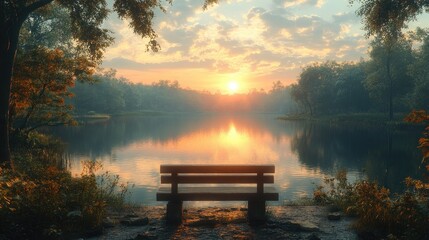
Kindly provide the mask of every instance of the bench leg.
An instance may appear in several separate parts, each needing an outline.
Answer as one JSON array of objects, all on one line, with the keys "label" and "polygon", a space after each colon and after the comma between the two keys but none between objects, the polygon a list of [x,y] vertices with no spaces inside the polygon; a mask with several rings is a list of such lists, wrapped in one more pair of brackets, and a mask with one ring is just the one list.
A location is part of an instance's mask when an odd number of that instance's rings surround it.
[{"label": "bench leg", "polygon": [[181,223],[182,219],[182,215],[183,203],[182,201],[169,201],[167,204],[167,208],[166,221],[169,223]]},{"label": "bench leg", "polygon": [[257,200],[253,201],[248,201],[248,219],[250,222],[254,222],[265,221],[265,205],[266,207],[265,201],[260,201]]}]

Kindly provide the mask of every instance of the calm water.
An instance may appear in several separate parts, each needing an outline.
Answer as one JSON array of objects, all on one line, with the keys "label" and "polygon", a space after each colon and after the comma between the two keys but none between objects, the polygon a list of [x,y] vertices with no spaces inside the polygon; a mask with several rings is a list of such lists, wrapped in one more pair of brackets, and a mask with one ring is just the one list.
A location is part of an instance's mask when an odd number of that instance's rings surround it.
[{"label": "calm water", "polygon": [[[408,132],[402,131],[389,132],[385,129],[371,128],[362,128],[303,122],[287,122],[278,120],[272,115],[245,115],[223,116],[205,115],[187,116],[175,115],[160,117],[122,117],[78,127],[56,128],[54,133],[67,143],[71,171],[75,174],[81,172],[81,160],[98,160],[102,162],[104,169],[119,175],[121,179],[135,185],[131,199],[135,202],[153,205],[162,203],[155,200],[156,189],[160,186],[159,165],[167,164],[274,164],[276,168],[275,185],[280,193],[281,203],[285,200],[291,200],[304,196],[311,196],[314,188],[325,176],[330,176],[340,169],[348,169],[350,179],[367,178],[375,180],[395,191],[401,190],[405,176],[420,177],[419,167],[421,156],[416,147],[419,131]],[[213,203],[197,203],[202,205]]]}]

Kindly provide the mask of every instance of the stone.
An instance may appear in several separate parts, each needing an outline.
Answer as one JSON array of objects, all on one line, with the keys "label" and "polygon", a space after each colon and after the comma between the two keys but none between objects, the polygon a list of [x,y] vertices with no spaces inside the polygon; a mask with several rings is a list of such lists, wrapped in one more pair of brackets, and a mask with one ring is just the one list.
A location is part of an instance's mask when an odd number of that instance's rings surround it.
[{"label": "stone", "polygon": [[319,227],[312,223],[307,221],[289,221],[290,225],[294,227],[296,230],[301,231],[308,231],[310,232],[315,231],[319,231]]},{"label": "stone", "polygon": [[329,213],[328,215],[328,219],[332,221],[336,221],[341,219],[341,213],[337,212],[332,212],[334,213]]},{"label": "stone", "polygon": [[149,223],[149,219],[146,217],[142,218],[129,218],[123,219],[119,222],[122,224],[126,226],[144,226],[148,224]]},{"label": "stone", "polygon": [[72,218],[82,218],[82,212],[78,210],[74,211],[72,211],[67,213],[67,217]]},{"label": "stone", "polygon": [[115,222],[110,218],[108,217],[104,219],[102,223],[103,227],[106,228],[113,228],[115,226]]}]

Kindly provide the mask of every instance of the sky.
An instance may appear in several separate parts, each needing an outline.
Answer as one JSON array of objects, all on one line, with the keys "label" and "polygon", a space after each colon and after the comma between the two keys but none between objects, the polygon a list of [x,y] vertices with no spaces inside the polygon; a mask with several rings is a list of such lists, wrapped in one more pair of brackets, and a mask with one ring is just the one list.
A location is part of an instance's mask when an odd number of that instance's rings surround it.
[{"label": "sky", "polygon": [[[114,33],[115,43],[106,50],[102,67],[117,69],[117,77],[124,77],[135,83],[149,84],[161,80],[178,81],[181,87],[220,93],[246,93],[253,89],[262,89],[269,90],[275,81],[281,81],[285,86],[296,82],[303,67],[312,63],[333,60],[340,62],[349,61],[357,61],[367,58],[369,40],[365,38],[360,18],[354,14],[359,5],[350,5],[348,0],[220,0],[219,4],[210,7],[206,10],[202,10],[203,0],[175,0],[172,5],[166,5],[167,13],[157,11],[154,23],[155,30],[159,36],[158,40],[162,49],[156,53],[146,51],[146,40],[135,34],[126,21],[119,20],[115,14],[111,14],[103,25]],[[422,26],[423,22],[428,22],[429,16],[424,16],[410,26]]]}]

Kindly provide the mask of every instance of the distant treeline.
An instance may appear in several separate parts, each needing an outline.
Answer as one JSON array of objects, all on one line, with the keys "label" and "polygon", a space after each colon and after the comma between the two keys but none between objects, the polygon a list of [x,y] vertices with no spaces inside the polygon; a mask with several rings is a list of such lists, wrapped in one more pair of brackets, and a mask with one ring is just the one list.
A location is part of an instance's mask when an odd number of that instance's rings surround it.
[{"label": "distant treeline", "polygon": [[299,103],[302,112],[312,115],[320,115],[357,112],[389,112],[390,104],[393,112],[408,112],[412,109],[429,109],[429,37],[427,31],[420,29],[406,38],[401,38],[395,45],[385,46],[380,39],[375,39],[370,46],[370,59],[356,63],[337,63],[332,61],[310,65],[303,69],[297,83],[291,86],[292,97]]},{"label": "distant treeline", "polygon": [[188,112],[246,112],[277,113],[282,114],[298,110],[298,106],[294,100],[292,100],[290,93],[291,88],[285,86],[280,82],[274,82],[270,91],[258,90],[253,90],[246,94],[223,95],[223,94],[192,90],[182,88],[177,81],[161,80],[150,85],[138,84],[132,83],[126,79],[122,78],[117,78],[113,70],[94,76],[95,80],[93,84],[77,82],[71,90],[74,96],[70,101],[74,106],[74,110],[76,114],[87,114],[88,112],[113,114],[117,113],[147,111]]}]

